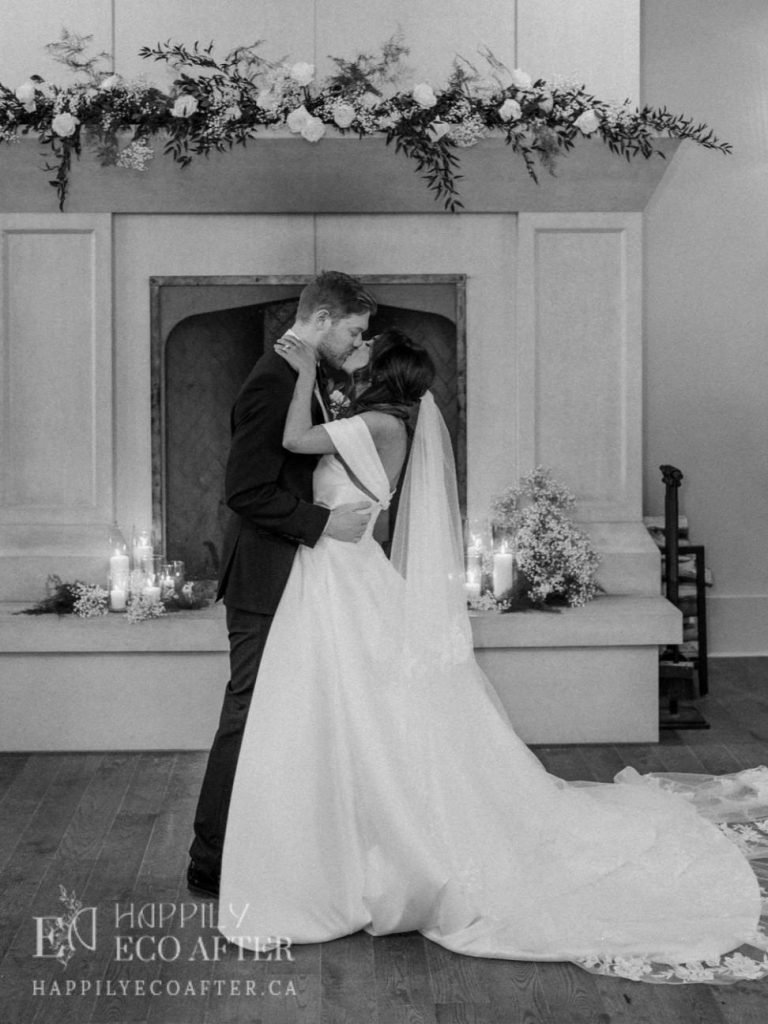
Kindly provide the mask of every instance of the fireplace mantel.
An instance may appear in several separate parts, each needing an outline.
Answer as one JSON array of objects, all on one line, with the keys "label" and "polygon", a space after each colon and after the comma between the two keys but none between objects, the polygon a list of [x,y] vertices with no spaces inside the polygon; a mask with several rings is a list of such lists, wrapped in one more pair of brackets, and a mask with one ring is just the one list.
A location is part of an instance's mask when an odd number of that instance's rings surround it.
[{"label": "fireplace mantel", "polygon": [[[434,200],[412,162],[379,139],[331,135],[314,144],[276,133],[256,139],[246,147],[195,159],[184,170],[159,150],[145,172],[100,166],[94,153],[86,148],[79,160],[73,160],[66,210],[70,213],[302,213],[306,214],[361,213],[443,213],[442,203]],[[656,145],[665,157],[625,159],[612,153],[599,139],[580,139],[569,154],[560,158],[554,175],[541,168],[538,184],[528,175],[522,159],[497,135],[460,151],[460,194],[466,213],[643,211],[680,144],[678,139],[656,139]],[[46,213],[56,209],[56,196],[44,167],[47,155],[31,137],[14,146],[4,146],[0,155],[3,188],[0,197],[0,213]]]}]

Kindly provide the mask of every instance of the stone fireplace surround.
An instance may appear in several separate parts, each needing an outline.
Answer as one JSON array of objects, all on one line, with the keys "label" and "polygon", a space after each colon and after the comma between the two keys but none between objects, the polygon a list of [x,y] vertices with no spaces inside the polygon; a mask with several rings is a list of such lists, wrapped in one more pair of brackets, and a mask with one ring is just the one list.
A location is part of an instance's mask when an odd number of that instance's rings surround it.
[{"label": "stone fireplace surround", "polygon": [[[158,160],[147,175],[99,168],[87,158],[74,168],[70,213],[55,213],[43,172],[36,180],[32,154],[11,152],[0,220],[3,232],[3,349],[8,378],[3,396],[5,474],[0,511],[3,596],[10,611],[39,596],[47,572],[98,580],[105,570],[105,531],[113,516],[125,527],[149,521],[152,509],[149,279],[169,275],[312,274],[325,266],[363,274],[464,274],[467,279],[467,514],[484,515],[491,497],[537,463],[548,465],[580,496],[580,517],[603,554],[601,578],[606,594],[586,608],[562,613],[473,617],[477,655],[528,742],[642,742],[657,738],[657,646],[680,638],[680,615],[659,596],[659,556],[641,524],[642,211],[667,165],[659,159],[627,165],[595,142],[583,142],[554,177],[533,185],[498,139],[482,143],[465,157],[464,214],[442,214],[408,164],[373,140],[326,139],[315,149],[293,139],[272,139],[239,153],[204,160],[184,171]],[[6,749],[207,747],[226,677],[226,639],[220,607],[130,628],[115,615],[98,622],[4,617],[0,678],[9,706],[19,707],[32,684],[40,697],[32,720],[7,720],[0,742]],[[59,391],[59,418],[80,404],[67,432],[55,433],[51,389]]]}]

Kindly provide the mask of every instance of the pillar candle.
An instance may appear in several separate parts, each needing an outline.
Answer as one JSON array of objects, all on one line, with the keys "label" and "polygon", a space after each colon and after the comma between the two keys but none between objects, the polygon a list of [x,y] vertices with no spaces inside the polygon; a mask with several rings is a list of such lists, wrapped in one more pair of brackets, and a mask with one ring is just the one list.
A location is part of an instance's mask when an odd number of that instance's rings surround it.
[{"label": "pillar candle", "polygon": [[150,585],[143,588],[143,595],[145,598],[153,603],[157,603],[160,599],[161,595],[161,591],[160,587]]},{"label": "pillar candle", "polygon": [[493,587],[494,597],[499,598],[512,589],[514,580],[514,555],[510,552],[502,551],[493,555]]},{"label": "pillar candle", "polygon": [[122,577],[127,578],[129,571],[129,556],[116,552],[110,557],[110,573],[113,579]]},{"label": "pillar candle", "polygon": [[110,590],[110,606],[112,611],[124,611],[126,607],[126,591],[121,588],[114,588]]}]

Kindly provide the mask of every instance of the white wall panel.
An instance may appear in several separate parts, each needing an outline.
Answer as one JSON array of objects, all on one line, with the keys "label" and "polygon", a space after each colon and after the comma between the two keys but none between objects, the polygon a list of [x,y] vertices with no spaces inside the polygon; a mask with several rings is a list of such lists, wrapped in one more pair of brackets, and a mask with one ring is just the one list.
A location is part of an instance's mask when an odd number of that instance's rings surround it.
[{"label": "white wall panel", "polygon": [[46,216],[7,216],[0,221],[2,232],[2,446],[4,471],[0,491],[0,521],[6,524],[76,524],[110,522],[112,510],[111,292],[109,216],[59,215]]},{"label": "white wall panel", "polygon": [[641,516],[641,404],[642,400],[641,265],[640,214],[595,214],[541,214],[520,216],[517,398],[520,465],[523,470],[544,464],[579,494],[581,512],[588,519],[634,520]]}]

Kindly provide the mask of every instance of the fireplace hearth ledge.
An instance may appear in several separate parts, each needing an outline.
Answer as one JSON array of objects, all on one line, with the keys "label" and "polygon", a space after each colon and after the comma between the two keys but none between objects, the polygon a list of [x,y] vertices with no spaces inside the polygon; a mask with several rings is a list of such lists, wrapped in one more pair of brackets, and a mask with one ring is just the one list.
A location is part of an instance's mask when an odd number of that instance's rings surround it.
[{"label": "fireplace hearth ledge", "polygon": [[[132,625],[116,614],[90,621],[71,617],[13,615],[26,606],[11,602],[0,604],[3,650],[0,659],[3,704],[15,710],[0,722],[0,750],[207,749],[219,714],[222,691],[228,674],[224,609],[219,605],[195,612],[170,613],[165,619]],[[479,613],[471,615],[476,654],[522,738],[529,743],[637,743],[658,741],[658,692],[656,667],[659,643],[680,642],[682,635],[681,613],[659,596],[603,596],[583,608],[509,614]]]}]

